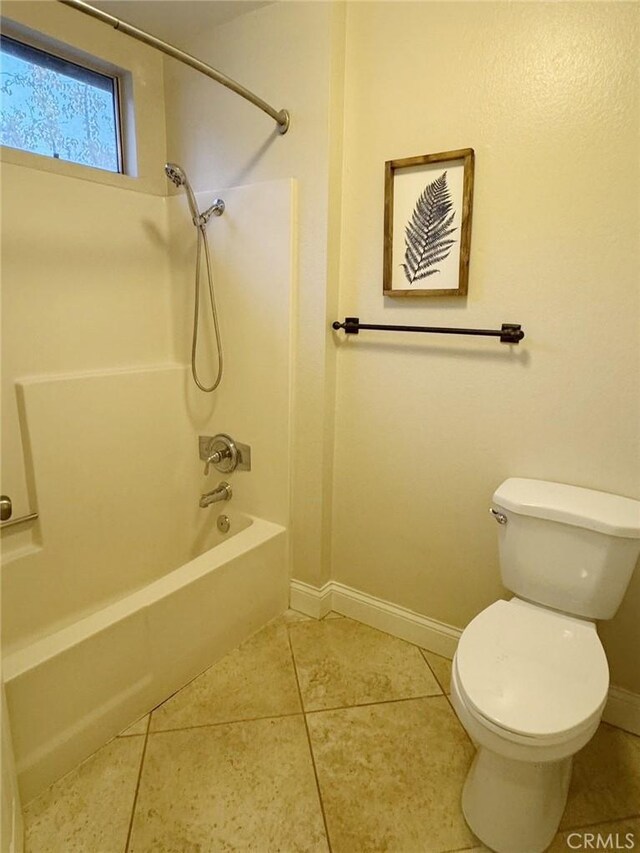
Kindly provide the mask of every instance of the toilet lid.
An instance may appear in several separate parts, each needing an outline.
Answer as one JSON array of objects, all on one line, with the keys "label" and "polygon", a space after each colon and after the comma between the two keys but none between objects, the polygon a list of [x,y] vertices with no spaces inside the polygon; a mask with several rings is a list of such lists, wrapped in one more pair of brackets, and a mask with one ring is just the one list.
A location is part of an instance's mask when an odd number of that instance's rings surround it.
[{"label": "toilet lid", "polygon": [[516,599],[494,603],[474,618],[462,634],[456,653],[456,664],[460,685],[471,706],[481,715],[504,729],[529,737],[549,738],[581,728],[593,715],[599,712],[607,696],[609,675],[606,657],[593,623],[563,615]]}]

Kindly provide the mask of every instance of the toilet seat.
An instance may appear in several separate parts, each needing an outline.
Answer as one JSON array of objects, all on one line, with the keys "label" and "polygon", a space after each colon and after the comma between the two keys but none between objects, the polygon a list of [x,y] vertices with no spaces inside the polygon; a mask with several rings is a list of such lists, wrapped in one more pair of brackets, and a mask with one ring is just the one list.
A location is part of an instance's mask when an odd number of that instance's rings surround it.
[{"label": "toilet seat", "polygon": [[594,624],[513,598],[510,602],[499,600],[479,614],[463,632],[455,657],[455,666],[458,685],[468,710],[491,730],[519,743],[556,743],[572,738],[599,720],[607,696],[609,677],[607,661]]}]

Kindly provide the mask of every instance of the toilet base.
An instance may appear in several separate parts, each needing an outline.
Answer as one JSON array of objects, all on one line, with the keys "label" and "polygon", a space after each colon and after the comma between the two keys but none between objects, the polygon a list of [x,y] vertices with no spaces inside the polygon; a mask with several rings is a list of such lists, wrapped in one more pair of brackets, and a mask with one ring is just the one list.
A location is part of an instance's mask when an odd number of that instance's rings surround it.
[{"label": "toilet base", "polygon": [[479,839],[497,853],[542,853],[550,844],[556,833],[565,807],[572,768],[572,756],[558,761],[541,763],[525,762],[504,757],[483,747],[479,747],[466,779],[462,796],[462,810],[469,827]]}]

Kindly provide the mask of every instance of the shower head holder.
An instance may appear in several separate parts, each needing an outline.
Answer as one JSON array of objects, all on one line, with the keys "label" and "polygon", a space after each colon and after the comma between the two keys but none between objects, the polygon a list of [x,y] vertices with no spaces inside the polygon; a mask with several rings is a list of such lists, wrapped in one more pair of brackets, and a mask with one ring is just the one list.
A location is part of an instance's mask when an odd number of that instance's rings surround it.
[{"label": "shower head holder", "polygon": [[199,225],[206,225],[212,216],[221,216],[225,209],[225,201],[217,197],[209,208],[199,215]]}]

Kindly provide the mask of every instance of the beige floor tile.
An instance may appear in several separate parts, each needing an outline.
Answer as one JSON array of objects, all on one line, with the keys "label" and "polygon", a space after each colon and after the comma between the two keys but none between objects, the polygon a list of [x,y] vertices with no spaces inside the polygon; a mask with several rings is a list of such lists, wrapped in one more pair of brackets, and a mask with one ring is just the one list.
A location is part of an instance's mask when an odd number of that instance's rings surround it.
[{"label": "beige floor tile", "polygon": [[590,743],[575,756],[573,764],[573,772],[567,806],[561,825],[562,829],[640,815],[640,739],[624,731],[603,723]]},{"label": "beige floor tile", "polygon": [[268,852],[327,851],[323,822],[303,717],[297,716],[153,734],[149,737],[129,853],[215,853],[232,850]]},{"label": "beige floor tile", "polygon": [[117,853],[122,853],[126,843],[144,741],[143,737],[115,738],[77,768],[54,785],[27,806],[24,811],[25,831],[25,853]]},{"label": "beige floor tile", "polygon": [[334,611],[331,611],[322,618],[326,620],[331,619],[337,619],[344,618],[342,615]]},{"label": "beige floor tile", "polygon": [[450,694],[451,690],[451,673],[452,661],[429,651],[422,649],[422,653],[428,663],[440,685],[446,694]]},{"label": "beige floor tile", "polygon": [[[567,853],[572,850],[623,850],[629,853],[640,850],[640,818],[632,818],[633,819],[619,821],[587,827],[583,829],[567,831],[557,835],[546,853]],[[599,839],[599,846],[595,846]]]},{"label": "beige floor tile", "polygon": [[346,618],[290,625],[289,629],[305,711],[398,699],[440,694],[441,690],[425,663],[418,648],[406,642]]},{"label": "beige floor tile", "polygon": [[301,709],[286,625],[281,619],[269,625],[177,693],[152,713],[150,730],[155,731],[295,713],[299,713]]},{"label": "beige floor tile", "polygon": [[472,847],[477,841],[466,826],[460,807],[461,790],[474,751],[445,697],[426,698],[309,714],[307,718],[333,853],[357,853],[361,851],[392,851],[396,853],[423,853]]},{"label": "beige floor tile", "polygon": [[119,737],[123,737],[135,735],[142,735],[146,734],[149,718],[149,714],[147,714],[120,733]]}]

